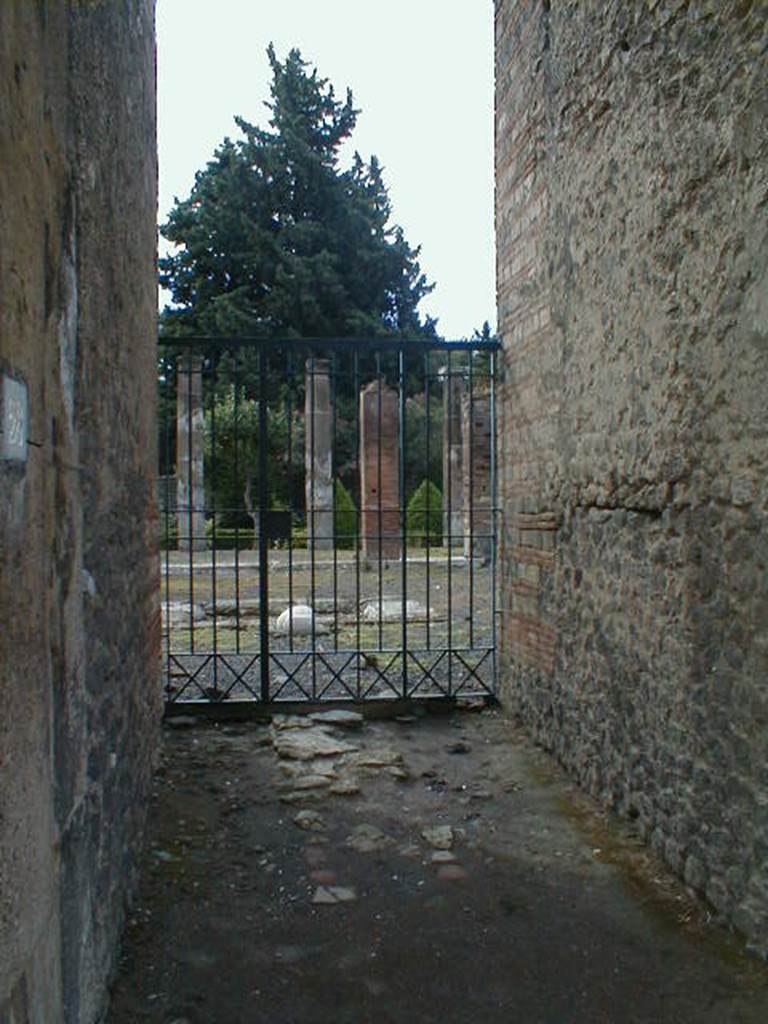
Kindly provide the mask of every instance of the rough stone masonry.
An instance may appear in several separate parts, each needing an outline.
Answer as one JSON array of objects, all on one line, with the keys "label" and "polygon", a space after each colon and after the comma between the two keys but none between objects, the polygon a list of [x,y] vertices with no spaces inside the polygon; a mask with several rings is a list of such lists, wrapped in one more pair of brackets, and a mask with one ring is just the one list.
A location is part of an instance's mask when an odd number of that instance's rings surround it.
[{"label": "rough stone masonry", "polygon": [[496,79],[497,286],[504,375],[500,430],[503,531],[503,645],[508,698],[536,735],[588,789],[637,822],[650,842],[688,882],[763,950],[768,950],[768,509],[768,59],[768,8],[764,3],[600,0],[496,0]]},{"label": "rough stone masonry", "polygon": [[155,273],[156,177],[153,2],[42,1],[0,3],[0,376],[15,383],[1,392],[0,424],[13,423],[14,446],[0,434],[0,1018],[3,1024],[89,1024],[99,1018],[135,871],[159,720],[159,618],[156,546]]}]

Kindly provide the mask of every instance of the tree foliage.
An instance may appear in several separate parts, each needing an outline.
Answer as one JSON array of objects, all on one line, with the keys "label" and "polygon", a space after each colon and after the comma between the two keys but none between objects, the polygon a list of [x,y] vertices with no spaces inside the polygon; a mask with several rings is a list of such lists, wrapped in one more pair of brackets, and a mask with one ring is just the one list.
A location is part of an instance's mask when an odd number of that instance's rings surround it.
[{"label": "tree foliage", "polygon": [[419,546],[425,546],[428,537],[431,545],[438,545],[442,543],[443,523],[443,504],[441,491],[429,480],[424,479],[411,498],[408,504],[406,514],[406,526],[409,543]]},{"label": "tree foliage", "polygon": [[351,548],[355,546],[358,530],[358,514],[353,498],[342,482],[337,478],[334,483],[334,523],[335,545],[339,548]]},{"label": "tree foliage", "polygon": [[432,288],[418,265],[419,248],[411,248],[400,228],[390,223],[391,209],[380,163],[374,156],[366,163],[357,152],[346,170],[339,166],[340,147],[351,137],[358,115],[349,89],[343,102],[337,98],[332,85],[307,64],[295,48],[281,63],[270,45],[268,52],[272,73],[269,128],[262,129],[237,116],[241,139],[224,139],[205,168],[198,173],[190,196],[176,203],[161,231],[177,248],[160,262],[161,284],[170,290],[173,302],[161,315],[165,335],[189,333],[266,337],[434,336],[435,321],[419,317],[418,303]]}]

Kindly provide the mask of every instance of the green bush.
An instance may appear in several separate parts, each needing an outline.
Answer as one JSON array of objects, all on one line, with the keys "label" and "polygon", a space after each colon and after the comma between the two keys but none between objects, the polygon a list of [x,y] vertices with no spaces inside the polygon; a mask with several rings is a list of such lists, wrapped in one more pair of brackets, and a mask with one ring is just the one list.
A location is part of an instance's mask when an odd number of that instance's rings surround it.
[{"label": "green bush", "polygon": [[[217,524],[216,533],[216,550],[251,550],[254,546],[254,532],[253,527],[241,527],[237,529],[230,527],[222,527]],[[213,546],[213,522],[209,518],[206,522],[206,535],[209,545]]]},{"label": "green bush", "polygon": [[335,506],[334,525],[335,543],[337,548],[354,548],[356,541],[358,528],[357,521],[357,510],[352,497],[340,479],[336,479],[334,487]]},{"label": "green bush", "polygon": [[292,544],[293,550],[306,550],[308,547],[308,531],[306,525],[294,526],[292,533]]},{"label": "green bush", "polygon": [[424,546],[429,538],[429,544],[438,545],[442,543],[443,521],[443,508],[441,491],[430,481],[425,479],[413,494],[408,504],[406,514],[406,524],[408,543],[417,546]]}]

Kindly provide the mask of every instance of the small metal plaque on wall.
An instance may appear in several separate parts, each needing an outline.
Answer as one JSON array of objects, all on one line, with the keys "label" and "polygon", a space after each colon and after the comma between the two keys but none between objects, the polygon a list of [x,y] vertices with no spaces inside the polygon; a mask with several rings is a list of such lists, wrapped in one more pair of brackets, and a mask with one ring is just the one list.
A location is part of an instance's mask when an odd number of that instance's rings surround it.
[{"label": "small metal plaque on wall", "polygon": [[2,433],[0,437],[0,456],[4,460],[19,462],[27,462],[28,430],[28,395],[26,385],[21,381],[4,375],[2,379]]}]

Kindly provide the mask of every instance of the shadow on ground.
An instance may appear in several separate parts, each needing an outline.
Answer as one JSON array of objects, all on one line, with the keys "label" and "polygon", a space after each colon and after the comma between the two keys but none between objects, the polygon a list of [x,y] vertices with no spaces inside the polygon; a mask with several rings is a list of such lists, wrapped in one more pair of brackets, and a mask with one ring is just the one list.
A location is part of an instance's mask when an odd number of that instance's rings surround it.
[{"label": "shadow on ground", "polygon": [[768,1020],[768,973],[733,941],[645,850],[628,828],[602,816],[500,712],[490,710],[338,724],[279,718],[272,724],[193,725],[167,729],[151,815],[150,842],[113,992],[108,1024],[397,1024],[443,1022],[545,1024],[756,1024]]}]

